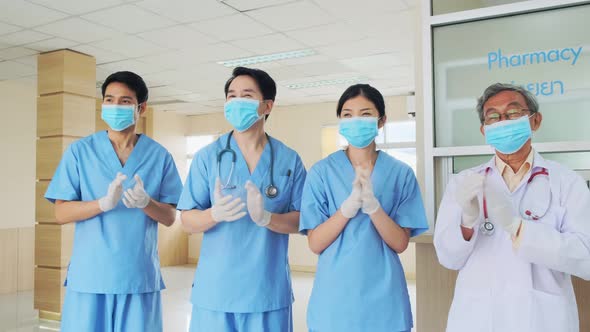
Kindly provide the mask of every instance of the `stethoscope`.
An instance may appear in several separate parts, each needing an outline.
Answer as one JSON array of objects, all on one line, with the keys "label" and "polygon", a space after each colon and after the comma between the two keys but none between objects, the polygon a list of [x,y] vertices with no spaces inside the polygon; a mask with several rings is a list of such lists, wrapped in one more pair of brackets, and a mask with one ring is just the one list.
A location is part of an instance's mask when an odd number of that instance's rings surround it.
[{"label": "stethoscope", "polygon": [[[234,185],[230,185],[234,170],[236,162],[237,156],[236,152],[231,148],[230,143],[231,138],[233,134],[233,129],[228,135],[225,148],[218,152],[217,157],[217,171],[219,179],[221,179],[221,163],[222,157],[224,153],[230,153],[232,162],[228,178],[224,185],[222,183],[222,189],[234,189],[237,187]],[[272,144],[269,135],[265,133],[269,145],[270,151],[270,183],[265,189],[265,195],[269,198],[275,198],[279,192],[278,188],[274,184],[274,157]]]},{"label": "stethoscope", "polygon": [[[490,236],[494,233],[495,229],[495,225],[490,221],[488,216],[486,195],[484,189],[483,196],[483,204],[484,222],[480,226],[480,231],[485,235]],[[531,183],[536,176],[541,175],[549,176],[548,170],[545,167],[540,170],[532,173],[529,178],[525,187],[525,191],[521,197],[519,204],[519,208],[523,199],[527,194],[528,188]],[[537,220],[543,217],[549,209],[549,207],[551,204],[551,196],[549,196],[549,200],[547,205],[547,209],[542,213],[538,214],[528,209],[524,210],[525,219],[533,220]],[[491,169],[491,167],[487,167],[485,172],[486,178]]]}]

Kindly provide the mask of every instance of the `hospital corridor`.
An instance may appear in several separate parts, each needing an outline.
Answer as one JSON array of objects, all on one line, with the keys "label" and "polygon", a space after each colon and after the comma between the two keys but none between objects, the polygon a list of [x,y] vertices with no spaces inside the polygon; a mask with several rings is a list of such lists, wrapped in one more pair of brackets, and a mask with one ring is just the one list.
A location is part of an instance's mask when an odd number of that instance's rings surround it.
[{"label": "hospital corridor", "polygon": [[0,217],[0,332],[590,332],[590,129],[590,0],[0,0]]},{"label": "hospital corridor", "polygon": [[[164,331],[187,331],[190,319],[191,306],[189,301],[190,287],[194,270],[194,265],[185,265],[183,266],[166,267],[161,270],[169,285],[162,295],[164,311],[163,316]],[[59,331],[59,322],[48,320],[39,319],[36,311],[32,310],[32,292],[21,292],[19,294],[0,295],[0,319],[1,323],[0,330],[8,332],[26,332]],[[293,285],[294,295],[296,299],[293,310],[294,322],[294,332],[303,332],[308,331],[305,321],[306,307],[313,284],[313,274],[296,271],[293,275]],[[415,309],[415,284],[409,283],[413,311]]]}]

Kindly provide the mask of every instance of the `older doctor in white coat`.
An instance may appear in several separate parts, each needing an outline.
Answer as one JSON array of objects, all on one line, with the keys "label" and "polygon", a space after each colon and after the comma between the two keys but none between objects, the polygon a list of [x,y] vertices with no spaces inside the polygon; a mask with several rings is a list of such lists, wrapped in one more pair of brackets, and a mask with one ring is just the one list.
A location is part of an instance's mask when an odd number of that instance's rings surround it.
[{"label": "older doctor in white coat", "polygon": [[538,130],[542,121],[537,102],[532,94],[518,86],[497,83],[487,88],[479,99],[477,108],[486,142],[494,147],[496,154],[489,162],[462,172],[452,178],[448,184],[440,206],[435,228],[434,243],[440,263],[450,269],[459,270],[454,297],[448,319],[447,332],[579,332],[579,322],[576,302],[571,280],[572,274],[590,281],[590,192],[580,176],[560,164],[544,159],[531,148],[531,132]]}]

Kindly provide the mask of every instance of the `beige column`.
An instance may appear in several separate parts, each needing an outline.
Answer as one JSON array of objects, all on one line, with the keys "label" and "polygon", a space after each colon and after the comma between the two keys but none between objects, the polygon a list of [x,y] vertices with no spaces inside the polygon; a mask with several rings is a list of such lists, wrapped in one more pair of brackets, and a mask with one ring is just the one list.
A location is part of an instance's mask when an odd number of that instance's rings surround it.
[{"label": "beige column", "polygon": [[69,50],[59,50],[40,54],[38,58],[37,136],[36,195],[35,260],[34,305],[40,311],[40,318],[59,319],[65,291],[63,287],[73,242],[74,224],[60,225],[56,223],[53,206],[43,198],[45,192],[66,148],[77,139],[92,134],[95,129],[95,119],[94,115],[95,103],[96,61],[94,57]]}]

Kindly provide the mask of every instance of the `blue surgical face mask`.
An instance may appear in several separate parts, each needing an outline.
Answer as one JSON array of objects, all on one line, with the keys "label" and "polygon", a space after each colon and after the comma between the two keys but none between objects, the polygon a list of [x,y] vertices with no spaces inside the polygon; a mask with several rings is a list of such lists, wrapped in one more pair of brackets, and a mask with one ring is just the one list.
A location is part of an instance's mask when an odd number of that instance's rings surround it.
[{"label": "blue surgical face mask", "polygon": [[492,146],[498,151],[504,154],[512,154],[520,150],[531,136],[532,132],[530,125],[528,116],[524,116],[518,119],[501,121],[490,125],[485,125],[484,128],[486,143]]},{"label": "blue surgical face mask", "polygon": [[224,113],[227,120],[239,133],[247,130],[262,117],[258,115],[258,110],[260,102],[257,100],[245,98],[233,98],[225,103],[224,108]]},{"label": "blue surgical face mask", "polygon": [[364,148],[371,144],[378,134],[378,117],[353,117],[351,118],[341,118],[339,125],[339,132],[348,142],[351,146],[358,148]]},{"label": "blue surgical face mask", "polygon": [[135,105],[107,105],[103,104],[102,107],[101,117],[110,128],[115,131],[122,131],[126,129],[135,124]]}]

